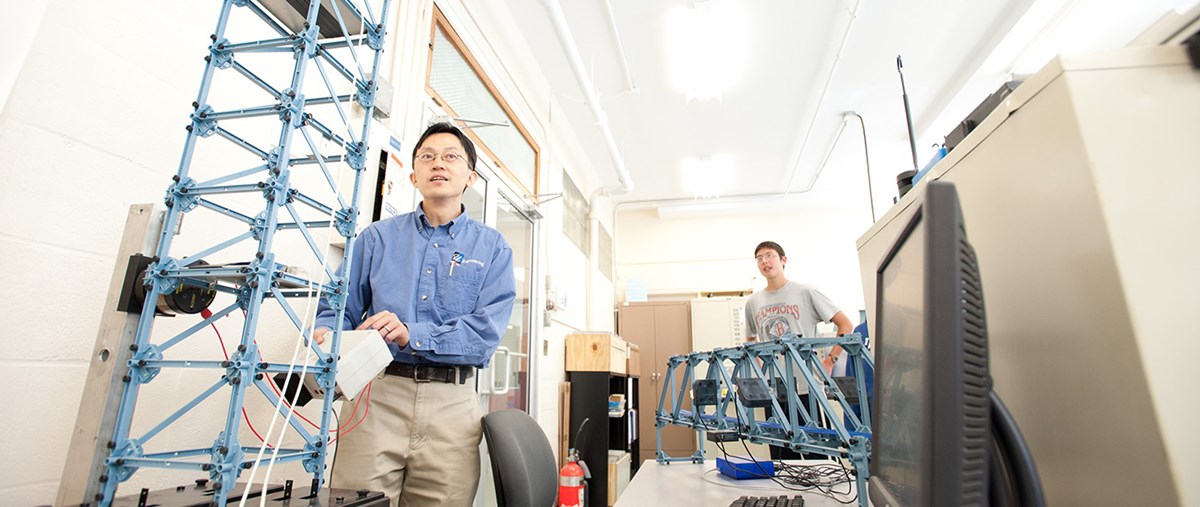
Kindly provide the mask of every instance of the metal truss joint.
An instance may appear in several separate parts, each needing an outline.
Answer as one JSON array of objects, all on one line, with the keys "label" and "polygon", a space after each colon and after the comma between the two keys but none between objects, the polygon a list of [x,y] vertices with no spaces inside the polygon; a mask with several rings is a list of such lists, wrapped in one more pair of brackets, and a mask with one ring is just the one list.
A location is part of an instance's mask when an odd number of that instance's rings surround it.
[{"label": "metal truss joint", "polygon": [[374,25],[368,25],[367,41],[369,46],[372,50],[379,51],[383,49],[384,42],[386,34],[383,23],[381,23]]},{"label": "metal truss joint", "polygon": [[332,282],[335,287],[331,290],[327,290],[324,295],[331,308],[336,311],[344,309],[347,294],[347,290],[345,288],[345,277],[343,276]]},{"label": "metal truss joint", "polygon": [[352,238],[355,234],[355,225],[358,215],[358,210],[353,207],[347,207],[336,212],[336,227],[339,233],[344,237],[348,239]]},{"label": "metal truss joint", "polygon": [[271,279],[270,274],[270,266],[274,266],[273,255],[262,260],[256,259],[252,261],[246,266],[241,269],[245,277],[245,286],[251,289],[265,288]]},{"label": "metal truss joint", "polygon": [[313,58],[316,54],[320,47],[318,40],[320,36],[319,25],[309,25],[306,21],[305,29],[301,34],[302,41],[296,48],[305,54],[309,58]]},{"label": "metal truss joint", "polygon": [[347,163],[356,171],[361,171],[365,169],[366,150],[365,145],[362,141],[346,145],[346,154],[345,158]]},{"label": "metal truss joint", "polygon": [[223,37],[214,41],[209,47],[211,59],[206,59],[221,69],[226,69],[232,66],[234,58],[232,50],[227,48],[229,41]]},{"label": "metal truss joint", "polygon": [[155,361],[163,359],[163,355],[159,347],[153,344],[146,344],[133,354],[127,363],[130,369],[131,380],[135,380],[140,384],[144,384],[149,382],[160,373],[162,368],[148,365],[150,361]]},{"label": "metal truss joint", "polygon": [[377,92],[379,87],[376,80],[372,79],[367,81],[356,80],[357,92],[355,97],[357,101],[364,109],[368,109],[374,106]]},{"label": "metal truss joint", "polygon": [[285,182],[274,176],[268,179],[269,180],[261,185],[262,194],[264,199],[269,202],[273,202],[279,205],[284,204],[290,195],[289,187]]},{"label": "metal truss joint", "polygon": [[244,345],[239,345],[235,353],[229,357],[228,361],[222,362],[226,369],[225,378],[230,385],[248,384],[257,372],[258,364],[261,359],[256,345],[252,345],[248,348]]},{"label": "metal truss joint", "polygon": [[216,132],[217,121],[209,117],[215,112],[212,107],[208,105],[204,105],[204,107],[198,109],[191,114],[192,123],[189,130],[194,134],[201,137],[208,137]]},{"label": "metal truss joint", "polygon": [[174,291],[180,284],[179,279],[169,276],[179,270],[178,260],[168,257],[151,263],[147,268],[144,280],[144,284],[153,286],[159,294],[165,294]]},{"label": "metal truss joint", "polygon": [[119,449],[115,449],[105,461],[105,465],[109,468],[108,475],[110,479],[115,478],[117,482],[122,482],[127,480],[137,471],[138,467],[128,464],[127,458],[133,458],[142,457],[144,453],[139,441],[135,439],[128,439]]},{"label": "metal truss joint", "polygon": [[[310,442],[305,445],[305,451],[310,456],[301,462],[308,473],[317,473],[325,469],[324,463],[326,452],[325,447],[320,439],[314,443]],[[317,438],[321,438],[319,435]]]},{"label": "metal truss joint", "polygon": [[221,490],[231,489],[242,469],[241,464],[244,458],[244,452],[242,446],[236,442],[229,442],[225,432],[221,432],[210,450],[211,462],[207,469],[214,488]]},{"label": "metal truss joint", "polygon": [[254,295],[254,291],[244,285],[237,288],[237,301],[239,306],[242,311],[248,311],[250,304]]},{"label": "metal truss joint", "polygon": [[293,89],[289,88],[284,91],[279,98],[280,102],[278,107],[280,119],[294,128],[298,128],[302,126],[307,122],[308,118],[305,114],[305,99],[303,93],[298,93]]},{"label": "metal truss joint", "polygon": [[[279,175],[281,172],[281,155],[279,152],[278,147],[269,152],[265,164],[271,175]],[[259,184],[260,188],[266,184],[260,182]],[[281,108],[282,110],[282,106],[277,106]]]},{"label": "metal truss joint", "polygon": [[254,218],[250,228],[254,240],[261,241],[265,235],[267,227],[267,221],[265,212],[262,212]]},{"label": "metal truss joint", "polygon": [[199,195],[192,192],[196,185],[196,181],[189,177],[185,177],[176,181],[169,185],[163,202],[169,207],[179,206],[178,210],[185,213],[191,211],[197,207],[200,197]]}]

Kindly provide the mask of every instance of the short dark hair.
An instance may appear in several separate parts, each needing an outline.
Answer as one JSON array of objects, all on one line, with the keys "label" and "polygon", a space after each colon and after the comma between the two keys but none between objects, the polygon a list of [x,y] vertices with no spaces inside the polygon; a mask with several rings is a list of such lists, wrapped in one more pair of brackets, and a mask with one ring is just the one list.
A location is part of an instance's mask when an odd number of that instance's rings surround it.
[{"label": "short dark hair", "polygon": [[773,250],[777,253],[779,257],[786,257],[783,249],[778,243],[771,241],[765,241],[757,245],[754,251],[754,254],[757,258],[758,252],[764,249],[769,249]]},{"label": "short dark hair", "polygon": [[477,156],[474,145],[467,135],[459,128],[447,122],[439,122],[429,126],[416,143],[413,150],[413,157],[415,161],[417,152],[421,147],[427,138],[435,134],[448,133],[456,136],[460,141],[463,146],[467,156],[469,169],[475,171]]}]

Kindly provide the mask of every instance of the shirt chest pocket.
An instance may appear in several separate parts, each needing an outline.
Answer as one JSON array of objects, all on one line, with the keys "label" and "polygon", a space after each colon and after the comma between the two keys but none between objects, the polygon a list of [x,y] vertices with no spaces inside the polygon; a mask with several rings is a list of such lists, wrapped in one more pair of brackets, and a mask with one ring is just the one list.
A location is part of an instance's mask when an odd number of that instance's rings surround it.
[{"label": "shirt chest pocket", "polygon": [[451,318],[471,313],[475,310],[484,274],[482,267],[473,263],[455,265],[452,271],[448,270],[439,273],[438,279],[437,302],[438,307],[443,313],[443,318]]}]

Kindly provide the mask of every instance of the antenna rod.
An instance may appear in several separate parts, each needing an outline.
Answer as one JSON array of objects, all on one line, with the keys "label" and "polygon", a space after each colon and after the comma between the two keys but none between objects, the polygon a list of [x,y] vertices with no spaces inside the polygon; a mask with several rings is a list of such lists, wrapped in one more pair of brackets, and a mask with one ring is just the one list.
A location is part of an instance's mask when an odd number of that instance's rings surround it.
[{"label": "antenna rod", "polygon": [[909,102],[904,80],[904,76],[902,70],[903,65],[901,57],[899,54],[896,59],[897,65],[897,69],[900,76],[900,80],[902,88],[903,100],[907,124],[908,135],[912,157],[914,170],[919,170],[918,163],[912,118]]}]

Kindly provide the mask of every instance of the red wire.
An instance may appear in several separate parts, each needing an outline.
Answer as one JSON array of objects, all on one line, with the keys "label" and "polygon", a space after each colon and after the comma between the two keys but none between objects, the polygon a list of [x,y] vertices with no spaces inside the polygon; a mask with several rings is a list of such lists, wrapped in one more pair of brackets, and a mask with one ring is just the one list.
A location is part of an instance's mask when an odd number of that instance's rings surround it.
[{"label": "red wire", "polygon": [[[266,443],[264,438],[259,434],[254,426],[249,419],[248,414],[244,407],[242,407],[241,411],[246,422],[251,431],[261,442]],[[229,357],[225,345],[217,327],[215,326],[215,322],[210,324],[217,336],[224,356],[227,361]],[[202,316],[207,319],[213,314],[206,309],[202,311]],[[272,447],[268,442],[267,447]]]},{"label": "red wire", "polygon": [[[369,382],[364,389],[364,395],[356,402],[355,407],[351,414],[350,419],[352,420],[358,407],[358,402],[365,398],[367,401],[362,418],[347,427],[345,434],[348,434],[364,421],[369,411],[369,401],[371,389],[373,382]],[[332,439],[331,439],[330,443],[336,442],[343,434],[340,434]]]},{"label": "red wire", "polygon": [[[369,407],[369,395],[372,382],[369,382],[364,389],[365,395],[356,400],[349,419],[352,420],[357,412],[360,403],[364,397],[368,400]],[[224,342],[214,322],[210,324],[217,336],[224,356],[227,361],[229,357]],[[242,412],[247,424],[253,433],[260,441],[265,443],[265,441],[253,426],[244,407],[243,406]],[[286,406],[291,407],[287,400],[282,394],[274,382],[266,382],[283,402]],[[318,429],[321,427],[310,420],[302,414],[293,410],[293,414],[313,427]],[[347,434],[359,425],[365,419],[368,409],[364,408],[364,413],[361,419],[351,424],[346,430]],[[206,319],[213,315],[208,309],[203,309],[201,315]],[[339,433],[340,428],[334,428],[329,431],[335,433]],[[336,436],[329,442],[331,443],[337,440]],[[246,311],[242,310],[244,318],[246,317]],[[253,341],[257,346],[257,340]],[[267,443],[268,447],[274,447]]]}]

